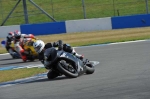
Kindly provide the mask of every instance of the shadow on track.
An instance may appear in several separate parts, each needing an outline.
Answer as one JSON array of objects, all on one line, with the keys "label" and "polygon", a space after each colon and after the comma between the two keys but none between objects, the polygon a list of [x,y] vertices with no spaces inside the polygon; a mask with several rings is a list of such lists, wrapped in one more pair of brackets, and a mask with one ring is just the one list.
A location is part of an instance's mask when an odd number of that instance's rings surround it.
[{"label": "shadow on track", "polygon": [[5,63],[1,64],[0,65],[9,65],[21,63],[26,63],[24,62],[13,62],[9,63]]},{"label": "shadow on track", "polygon": [[1,65],[9,65],[21,63],[25,63],[34,62],[38,62],[36,61],[29,61],[25,62],[18,60],[21,62],[16,62],[6,63],[0,64]]},{"label": "shadow on track", "polygon": [[0,61],[4,61],[11,60],[17,60],[12,58],[8,58],[6,59],[0,59]]}]

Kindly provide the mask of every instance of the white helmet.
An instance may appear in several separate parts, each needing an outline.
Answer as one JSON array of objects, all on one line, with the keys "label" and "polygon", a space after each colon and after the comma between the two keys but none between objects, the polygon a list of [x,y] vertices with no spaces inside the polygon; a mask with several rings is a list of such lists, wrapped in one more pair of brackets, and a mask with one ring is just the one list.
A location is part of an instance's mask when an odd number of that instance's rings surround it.
[{"label": "white helmet", "polygon": [[37,40],[37,41],[33,43],[33,46],[37,53],[39,53],[44,49],[45,45],[45,43],[41,40]]}]

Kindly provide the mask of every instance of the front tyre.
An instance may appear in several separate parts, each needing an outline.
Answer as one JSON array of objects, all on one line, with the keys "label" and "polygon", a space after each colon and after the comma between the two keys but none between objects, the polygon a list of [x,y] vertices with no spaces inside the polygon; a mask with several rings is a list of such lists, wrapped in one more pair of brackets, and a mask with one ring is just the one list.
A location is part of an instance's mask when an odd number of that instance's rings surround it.
[{"label": "front tyre", "polygon": [[75,78],[78,77],[78,73],[76,69],[72,66],[72,64],[65,62],[67,61],[61,60],[62,61],[58,62],[57,68],[60,72],[66,76],[71,78]]},{"label": "front tyre", "polygon": [[93,74],[95,70],[94,66],[90,63],[89,63],[87,64],[86,65],[86,74]]}]

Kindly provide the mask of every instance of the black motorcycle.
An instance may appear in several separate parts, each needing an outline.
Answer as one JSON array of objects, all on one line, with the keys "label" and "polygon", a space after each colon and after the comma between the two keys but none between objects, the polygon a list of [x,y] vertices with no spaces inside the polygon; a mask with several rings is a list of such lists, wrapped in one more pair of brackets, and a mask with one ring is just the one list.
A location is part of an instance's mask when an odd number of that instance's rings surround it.
[{"label": "black motorcycle", "polygon": [[94,64],[93,64],[88,60],[87,59],[83,60],[82,60],[78,58],[72,54],[64,51],[62,50],[57,50],[53,47],[51,48],[49,48],[45,50],[44,56],[45,60],[45,64],[48,64],[48,68],[46,68],[51,70],[47,73],[47,77],[50,79],[56,78],[58,76],[65,75],[67,77],[75,78],[85,73],[87,74],[91,74],[95,72]]}]

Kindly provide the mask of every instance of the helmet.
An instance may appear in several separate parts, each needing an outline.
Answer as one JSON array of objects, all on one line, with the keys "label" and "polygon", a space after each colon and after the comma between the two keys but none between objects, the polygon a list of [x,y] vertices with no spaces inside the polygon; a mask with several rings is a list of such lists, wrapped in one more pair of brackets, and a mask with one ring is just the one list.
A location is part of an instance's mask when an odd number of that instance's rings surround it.
[{"label": "helmet", "polygon": [[21,32],[17,30],[17,31],[14,32],[14,36],[16,39],[20,39],[21,37]]},{"label": "helmet", "polygon": [[45,45],[45,43],[41,40],[37,40],[37,41],[33,43],[33,46],[37,53],[39,53],[44,49]]},{"label": "helmet", "polygon": [[8,34],[8,38],[10,38],[10,39],[14,37],[14,33],[13,32],[9,32]]}]

